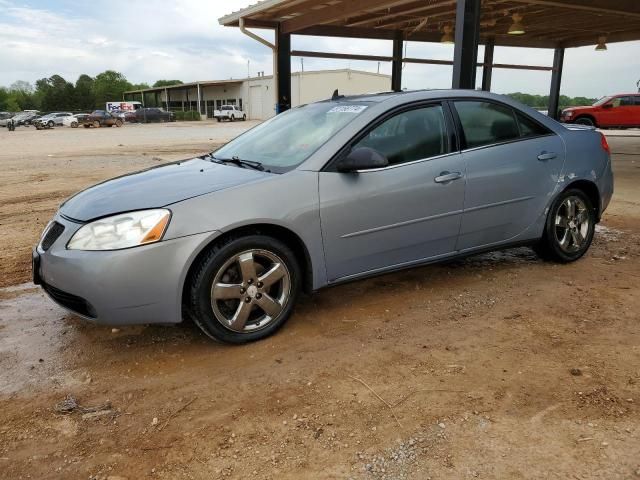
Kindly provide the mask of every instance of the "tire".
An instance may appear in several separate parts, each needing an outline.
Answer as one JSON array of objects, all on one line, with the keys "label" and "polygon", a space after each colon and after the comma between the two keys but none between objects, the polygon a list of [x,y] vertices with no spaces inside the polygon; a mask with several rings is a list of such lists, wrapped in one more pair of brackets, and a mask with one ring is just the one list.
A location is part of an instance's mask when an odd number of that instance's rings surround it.
[{"label": "tire", "polygon": [[83,127],[88,129],[89,128],[92,126],[89,124],[83,124]]},{"label": "tire", "polygon": [[[596,218],[596,212],[589,197],[580,189],[570,189],[563,192],[556,198],[551,207],[546,221],[544,233],[539,243],[535,245],[534,249],[538,255],[545,259],[561,263],[567,263],[575,261],[582,257],[588,250],[592,242],[595,230]],[[572,202],[574,206],[572,215],[570,206]]]},{"label": "tire", "polygon": [[232,114],[229,118],[230,122],[234,122],[235,120],[235,116]]},{"label": "tire", "polygon": [[118,128],[122,127],[123,124],[121,120],[116,120],[115,122],[115,126]]},{"label": "tire", "polygon": [[73,128],[78,128],[79,125],[78,122],[74,122],[76,121],[72,122],[71,121],[70,127]]},{"label": "tire", "polygon": [[221,122],[221,118],[218,117],[217,120],[218,124],[219,123]]},{"label": "tire", "polygon": [[595,127],[597,126],[593,118],[587,116],[584,116],[576,118],[575,123],[577,124],[590,126]]},{"label": "tire", "polygon": [[96,121],[93,121],[92,126],[96,128],[100,128],[101,126],[100,122],[98,120],[94,120]]},{"label": "tire", "polygon": [[[300,291],[302,274],[298,262],[290,248],[280,241],[271,237],[256,234],[248,236],[231,238],[214,246],[194,266],[189,286],[188,309],[190,316],[206,335],[215,340],[226,343],[239,344],[260,340],[274,334],[290,317]],[[214,285],[229,285],[231,288],[219,289],[220,294],[215,293]],[[242,274],[240,261],[247,265]],[[265,286],[260,280],[266,283],[271,278],[272,284]],[[262,304],[273,313],[262,309]],[[270,277],[264,272],[273,272]],[[255,279],[250,273],[255,273]]]},{"label": "tire", "polygon": [[246,114],[244,114],[242,120],[245,121],[246,121]]},{"label": "tire", "polygon": [[50,128],[54,127],[54,123],[53,121],[49,121],[47,124],[47,127]]}]

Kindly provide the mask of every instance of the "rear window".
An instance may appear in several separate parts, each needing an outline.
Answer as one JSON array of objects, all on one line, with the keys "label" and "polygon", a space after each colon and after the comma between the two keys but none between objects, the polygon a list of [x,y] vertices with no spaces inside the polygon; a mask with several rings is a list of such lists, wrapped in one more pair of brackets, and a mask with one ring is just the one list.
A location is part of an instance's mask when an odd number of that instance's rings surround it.
[{"label": "rear window", "polygon": [[454,103],[461,122],[467,148],[474,148],[519,138],[520,136],[519,128],[512,109],[508,107],[490,102],[470,101],[456,101]]},{"label": "rear window", "polygon": [[491,102],[475,101],[455,101],[454,104],[461,123],[466,143],[466,148],[474,148],[524,138],[546,135],[550,133],[548,129],[532,119],[508,106]]}]

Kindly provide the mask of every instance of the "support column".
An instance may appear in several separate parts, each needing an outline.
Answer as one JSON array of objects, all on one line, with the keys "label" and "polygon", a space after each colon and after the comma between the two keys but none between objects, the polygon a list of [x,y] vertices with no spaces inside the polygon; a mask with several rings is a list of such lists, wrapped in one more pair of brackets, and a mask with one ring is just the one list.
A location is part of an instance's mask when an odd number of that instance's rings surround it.
[{"label": "support column", "polygon": [[278,29],[276,34],[277,64],[277,75],[275,71],[273,76],[277,78],[276,93],[277,102],[276,109],[276,113],[280,113],[291,108],[291,38],[290,34],[284,34]]},{"label": "support column", "polygon": [[169,111],[170,111],[170,97],[169,90],[165,88],[165,92],[166,110]]},{"label": "support column", "polygon": [[199,114],[202,115],[201,100],[201,90],[199,82],[197,85],[197,109]]},{"label": "support column", "polygon": [[477,56],[479,40],[480,26],[481,0],[457,0],[455,34],[455,42],[452,87],[455,89],[475,89]]},{"label": "support column", "polygon": [[559,120],[559,103],[561,84],[563,70],[564,56],[565,49],[562,47],[555,48],[554,55],[553,68],[551,82],[549,99],[548,114],[552,119]]},{"label": "support column", "polygon": [[393,41],[393,51],[392,70],[391,87],[392,91],[397,92],[402,91],[402,75],[403,41],[403,31],[396,31]]},{"label": "support column", "polygon": [[145,107],[145,93],[143,92],[141,92],[141,102],[143,107]]},{"label": "support column", "polygon": [[154,106],[156,107],[160,107],[159,97],[159,93],[157,91],[155,92],[154,93]]},{"label": "support column", "polygon": [[491,39],[486,42],[485,47],[484,54],[482,84],[482,90],[487,91],[491,91],[492,73],[493,66],[494,48],[494,41],[495,40]]}]

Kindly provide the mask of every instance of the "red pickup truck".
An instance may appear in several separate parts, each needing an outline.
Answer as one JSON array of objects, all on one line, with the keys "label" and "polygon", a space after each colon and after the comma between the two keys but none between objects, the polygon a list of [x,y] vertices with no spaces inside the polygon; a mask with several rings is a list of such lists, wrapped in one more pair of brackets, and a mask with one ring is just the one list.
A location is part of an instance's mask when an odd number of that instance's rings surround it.
[{"label": "red pickup truck", "polygon": [[640,93],[636,94],[623,94],[604,97],[591,106],[583,107],[572,107],[564,109],[561,113],[560,122],[583,124],[601,128],[614,127],[620,127],[624,128],[635,127],[640,127]]}]

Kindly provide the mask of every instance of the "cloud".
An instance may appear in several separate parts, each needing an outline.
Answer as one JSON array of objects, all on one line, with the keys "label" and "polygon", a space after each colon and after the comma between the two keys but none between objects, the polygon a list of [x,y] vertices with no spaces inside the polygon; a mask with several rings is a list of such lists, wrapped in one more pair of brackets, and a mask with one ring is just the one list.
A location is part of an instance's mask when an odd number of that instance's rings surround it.
[{"label": "cloud", "polygon": [[[34,81],[57,73],[72,82],[82,73],[94,75],[107,69],[121,70],[133,83],[150,82],[163,78],[177,78],[186,81],[245,77],[249,60],[252,75],[259,71],[272,72],[271,50],[241,34],[238,29],[218,26],[217,18],[249,5],[256,0],[181,0],[173,2],[162,0],[93,2],[26,0],[19,5],[9,0],[0,0],[0,85],[8,85],[19,79]],[[610,93],[635,90],[635,83],[640,77],[640,57],[637,53],[640,42],[610,44],[607,53],[595,52],[592,47],[568,50],[565,57],[563,94],[597,97]],[[293,49],[331,52],[391,55],[391,41],[293,36]],[[523,91],[540,94],[548,93],[551,73],[495,69],[493,75],[493,90],[501,93]],[[448,88],[451,82],[451,66],[406,64],[403,71],[403,85],[408,88]],[[551,65],[553,54],[550,50],[504,48],[496,47],[495,62]],[[304,58],[305,70],[349,67],[390,74],[391,67],[389,63]],[[406,52],[409,57],[447,59],[453,58],[453,46],[408,42]],[[301,68],[300,59],[293,58],[293,71]],[[270,31],[261,31],[266,38],[274,38]]]}]

